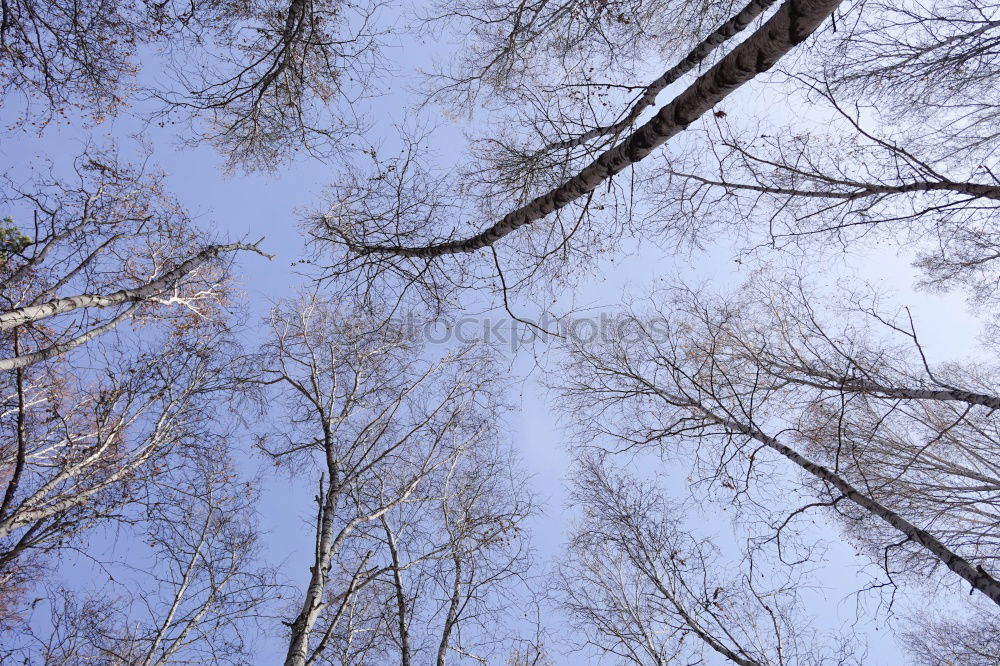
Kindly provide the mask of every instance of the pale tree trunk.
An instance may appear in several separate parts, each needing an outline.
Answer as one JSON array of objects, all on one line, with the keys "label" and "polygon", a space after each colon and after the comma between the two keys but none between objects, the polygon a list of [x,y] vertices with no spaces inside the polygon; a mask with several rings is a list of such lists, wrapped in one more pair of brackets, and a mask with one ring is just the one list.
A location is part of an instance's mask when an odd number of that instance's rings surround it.
[{"label": "pale tree trunk", "polygon": [[140,303],[135,303],[134,305],[107,322],[76,337],[71,340],[36,351],[18,355],[11,358],[0,359],[0,371],[18,370],[34,364],[45,361],[65,353],[98,337],[112,330],[130,317],[135,310],[139,307]]},{"label": "pale tree trunk", "polygon": [[338,493],[331,487],[324,492],[321,481],[321,492],[317,500],[321,509],[317,521],[317,530],[315,556],[310,579],[301,611],[291,625],[291,635],[285,662],[285,666],[305,666],[309,655],[309,640],[320,614],[325,606],[323,599],[328,574],[334,551],[334,519]]},{"label": "pale tree trunk", "polygon": [[454,567],[454,575],[451,595],[437,655],[436,666],[445,666],[451,635],[458,620],[458,614],[461,598],[461,590],[462,562],[461,558],[457,552],[453,551],[452,556]]},{"label": "pale tree trunk", "polygon": [[312,656],[306,660],[307,666],[314,664],[318,656],[324,652],[338,625],[347,610],[353,594],[362,586],[373,580],[375,576],[383,572],[383,570],[365,571],[367,563],[373,552],[369,551],[359,564],[354,573],[346,591],[338,596],[339,606],[330,620],[324,633],[313,652]]},{"label": "pale tree trunk", "polygon": [[[16,425],[17,447],[13,472],[5,490],[3,498],[0,502],[0,522],[4,521],[8,511],[14,500],[26,462],[27,450],[27,438],[26,405],[24,387],[24,371],[18,367],[15,374],[15,378],[17,401],[17,410]],[[19,352],[19,335],[15,332],[13,338],[13,348],[16,356]]]},{"label": "pale tree trunk", "polygon": [[132,422],[145,412],[141,408],[131,419],[117,423],[110,432],[104,433],[102,443],[94,448],[86,457],[62,469],[44,484],[33,492],[6,515],[0,517],[0,538],[5,538],[14,530],[29,524],[50,518],[76,507],[86,504],[94,495],[126,479],[144,464],[168,441],[173,433],[171,418],[165,413],[161,414],[147,443],[125,464],[98,482],[86,487],[63,491],[54,499],[45,498],[67,480],[75,479],[100,462],[119,434],[124,433]]},{"label": "pale tree trunk", "polygon": [[19,326],[82,308],[105,308],[129,302],[143,302],[154,298],[159,294],[175,286],[185,277],[204,264],[223,253],[239,250],[247,250],[259,252],[258,246],[241,243],[233,243],[224,245],[214,245],[205,248],[189,259],[157,278],[139,287],[119,290],[106,295],[96,294],[80,294],[76,296],[54,299],[42,304],[17,308],[0,314],[0,331],[9,330]]},{"label": "pale tree trunk", "polygon": [[[393,499],[369,514],[354,517],[333,536],[334,517],[337,501],[337,494],[331,491],[319,498],[321,504],[321,514],[318,518],[315,564],[311,568],[311,577],[301,611],[290,626],[291,632],[285,666],[306,666],[313,661],[309,653],[309,643],[320,615],[329,603],[323,601],[328,575],[333,558],[343,543],[358,525],[379,519],[387,513],[408,500],[423,477],[419,474],[403,491],[399,497]],[[357,584],[353,580],[347,591],[352,592]],[[344,599],[343,604],[347,603],[350,599]]]},{"label": "pale tree trunk", "polygon": [[405,593],[401,573],[399,555],[395,537],[384,516],[381,523],[386,534],[387,542],[390,553],[392,566],[394,593],[397,609],[400,654],[401,666],[411,666],[411,655],[408,626]]}]

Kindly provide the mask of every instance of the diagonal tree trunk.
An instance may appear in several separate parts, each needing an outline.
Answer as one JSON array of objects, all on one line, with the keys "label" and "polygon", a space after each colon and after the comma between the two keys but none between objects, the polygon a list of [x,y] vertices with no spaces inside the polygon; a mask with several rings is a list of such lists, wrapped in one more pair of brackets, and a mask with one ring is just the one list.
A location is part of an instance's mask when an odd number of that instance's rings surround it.
[{"label": "diagonal tree trunk", "polygon": [[9,330],[27,323],[70,312],[82,308],[105,308],[125,303],[146,301],[171,288],[199,267],[223,253],[241,250],[260,252],[256,244],[233,243],[224,245],[213,245],[205,248],[189,259],[157,278],[137,288],[122,289],[110,294],[81,294],[71,297],[53,299],[45,303],[14,309],[0,314],[0,331]]},{"label": "diagonal tree trunk", "polygon": [[732,190],[739,190],[806,198],[831,199],[851,201],[882,195],[922,192],[944,191],[967,195],[971,197],[1000,200],[1000,186],[996,185],[946,180],[934,181],[918,181],[893,185],[843,180],[829,181],[831,187],[842,187],[846,189],[814,190],[768,186],[708,179],[694,174],[674,172],[680,176],[704,184]]},{"label": "diagonal tree trunk", "polygon": [[773,66],[777,61],[814,32],[840,4],[842,0],[787,0],[767,22],[669,103],[661,108],[655,116],[563,184],[523,205],[482,231],[466,238],[419,247],[383,245],[351,246],[351,250],[359,254],[388,254],[407,257],[426,258],[473,252],[489,246],[523,226],[536,222],[591,192],[615,175],[646,157],[740,87]]},{"label": "diagonal tree trunk", "polygon": [[654,104],[658,94],[700,64],[721,45],[742,31],[774,4],[775,0],[751,0],[741,11],[721,25],[701,42],[680,61],[647,86],[640,97],[634,104],[625,118],[612,124],[592,129],[573,138],[547,145],[543,150],[547,151],[574,148],[600,136],[617,135],[626,130],[638,119],[641,114]]},{"label": "diagonal tree trunk", "polygon": [[1000,582],[981,567],[974,566],[927,531],[916,526],[894,511],[856,488],[840,475],[824,466],[815,463],[775,438],[763,432],[751,424],[737,422],[716,413],[700,404],[668,396],[668,400],[680,404],[687,402],[689,408],[708,420],[718,424],[728,431],[749,437],[767,446],[816,478],[829,484],[842,493],[844,497],[885,522],[910,540],[924,548],[949,569],[963,578],[974,588],[1000,606]]},{"label": "diagonal tree trunk", "polygon": [[0,372],[15,370],[20,370],[28,366],[54,358],[86,343],[112,330],[130,317],[140,304],[136,302],[117,316],[103,324],[87,331],[65,342],[56,344],[36,351],[16,355],[12,357],[0,359]]}]

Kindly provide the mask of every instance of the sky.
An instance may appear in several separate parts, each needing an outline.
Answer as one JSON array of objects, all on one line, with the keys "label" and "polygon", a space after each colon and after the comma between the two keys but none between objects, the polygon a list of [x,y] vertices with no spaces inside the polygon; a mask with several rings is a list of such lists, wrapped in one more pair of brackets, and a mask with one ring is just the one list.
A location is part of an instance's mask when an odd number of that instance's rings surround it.
[{"label": "sky", "polygon": [[[253,241],[264,237],[263,249],[275,255],[272,261],[248,253],[240,256],[237,269],[249,322],[259,321],[275,302],[310,284],[310,278],[297,271],[294,262],[304,255],[296,226],[301,212],[319,205],[324,186],[336,179],[336,167],[302,158],[273,174],[227,175],[222,172],[222,161],[210,147],[180,147],[174,127],[147,126],[125,115],[88,130],[78,122],[48,128],[42,137],[27,132],[4,136],[0,146],[0,170],[17,177],[46,156],[56,160],[71,160],[87,141],[116,140],[127,154],[131,148],[128,136],[138,133],[153,149],[151,162],[166,171],[170,190],[188,209],[203,229],[214,229],[221,238]],[[568,431],[553,409],[552,399],[539,382],[547,368],[526,352],[510,358],[510,396],[516,408],[509,420],[511,444],[517,449],[544,504],[543,513],[534,520],[534,542],[542,563],[557,554],[573,516],[566,506],[566,472],[571,459],[566,447]],[[912,291],[913,273],[906,253],[890,247],[871,247],[863,254],[829,267],[825,278],[832,283],[840,274],[857,277],[898,292],[897,303],[911,306],[930,355],[938,360],[970,356],[974,350],[980,325],[959,294],[925,294]],[[724,241],[704,252],[681,257],[648,245],[605,262],[565,301],[594,308],[614,308],[626,293],[641,296],[661,275],[670,274],[723,287],[737,285],[747,270],[733,260],[733,250]],[[311,483],[299,485],[277,480],[265,491],[262,516],[271,555],[302,585],[308,576],[306,560],[312,554]],[[371,139],[390,148],[397,142],[394,126],[414,116],[414,99],[405,89],[417,70],[446,53],[446,44],[417,35],[388,49],[385,55],[397,71],[385,95],[371,104],[374,122]],[[832,622],[850,621],[854,609],[850,592],[856,588],[856,563],[848,547],[836,544],[831,550],[824,591],[810,593],[827,600],[816,606],[819,618]],[[424,112],[438,128],[430,139],[442,163],[458,162],[468,120],[451,118],[432,107]],[[770,104],[765,86],[744,90],[725,102],[728,112],[765,112],[777,118],[791,111]],[[886,628],[871,626],[864,630],[871,638],[869,664],[895,664],[902,659],[894,641],[882,639]],[[258,663],[275,663],[283,650],[276,641],[262,645]],[[556,657],[557,665],[574,664],[578,656]],[[246,342],[254,343],[254,326],[246,327]],[[725,531],[727,518],[720,516],[717,529]],[[260,461],[244,460],[248,470]],[[149,57],[145,66],[155,68],[155,59]]]}]

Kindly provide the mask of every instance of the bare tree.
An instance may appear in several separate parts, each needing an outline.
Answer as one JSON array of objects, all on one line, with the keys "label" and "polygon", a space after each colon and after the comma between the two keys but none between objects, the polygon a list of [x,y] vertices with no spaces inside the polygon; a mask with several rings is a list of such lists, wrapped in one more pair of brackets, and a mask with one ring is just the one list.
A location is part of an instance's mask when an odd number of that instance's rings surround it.
[{"label": "bare tree", "polygon": [[206,429],[221,392],[230,390],[224,338],[211,330],[193,331],[152,344],[129,342],[125,354],[103,346],[103,367],[91,369],[48,368],[46,374],[17,371],[4,395],[3,492],[0,515],[0,572],[17,571],[24,558],[69,546],[86,529],[98,523],[126,519],[121,512],[141,499],[144,487],[172,464],[171,459],[183,445],[197,448],[209,435]]},{"label": "bare tree", "polygon": [[[602,206],[594,201],[598,188],[613,181],[614,177],[643,160],[740,87],[767,70],[820,27],[840,3],[834,2],[799,2],[791,0],[781,5],[765,23],[662,107],[650,119],[597,156],[561,169],[543,169],[546,178],[536,187],[532,183],[513,191],[503,179],[503,171],[491,182],[495,186],[464,188],[458,183],[423,207],[408,206],[409,197],[402,197],[398,204],[371,209],[351,205],[366,189],[376,201],[392,203],[397,192],[408,185],[398,169],[384,168],[394,175],[377,174],[360,184],[357,197],[337,197],[329,213],[316,217],[313,236],[326,239],[332,248],[330,276],[353,275],[363,281],[384,278],[391,283],[416,284],[430,291],[478,272],[500,280],[501,263],[495,252],[504,243],[525,244],[520,256],[512,258],[519,280],[529,281],[542,272],[541,266],[573,256],[573,238],[582,239],[583,253],[595,252],[591,237],[604,237],[589,214]],[[464,217],[485,216],[496,221],[470,230],[468,223],[428,218],[424,211],[445,211],[458,208]],[[450,193],[473,194],[482,200],[477,211],[460,209]],[[491,209],[491,200],[509,208],[505,214]],[[495,141],[486,149],[501,153],[503,141]],[[551,217],[551,223],[539,224],[542,220]],[[572,264],[563,271],[574,271]]]},{"label": "bare tree", "polygon": [[901,3],[864,3],[841,23],[848,27],[839,34],[831,34],[822,55],[827,59],[824,76],[838,96],[846,100],[864,100],[877,103],[884,111],[886,119],[903,126],[918,124],[930,125],[937,140],[948,139],[958,141],[966,153],[988,154],[996,136],[997,80],[1000,75],[1000,5],[991,0],[955,0],[942,3],[905,2]]},{"label": "bare tree", "polygon": [[240,7],[226,0],[177,2],[170,0],[159,2],[111,2],[104,0],[88,0],[70,3],[63,2],[35,3],[28,0],[6,0],[0,7],[0,93],[5,99],[18,92],[23,98],[23,115],[14,123],[40,130],[51,122],[67,119],[67,112],[75,111],[97,124],[115,115],[130,103],[136,90],[136,77],[140,69],[138,54],[141,48],[174,43],[184,36],[202,39],[222,27],[221,20],[242,14]]},{"label": "bare tree", "polygon": [[11,0],[0,7],[0,94],[7,98],[16,92],[24,95],[22,125],[40,128],[74,110],[99,123],[137,98],[138,51],[145,47],[147,59],[159,52],[170,78],[153,82],[144,95],[163,104],[148,115],[161,122],[179,113],[194,133],[186,142],[210,141],[220,150],[230,168],[271,171],[301,150],[318,157],[328,157],[364,125],[353,110],[354,102],[373,91],[372,78],[380,67],[379,48],[384,29],[373,22],[380,3],[365,5],[325,0],[290,0],[282,5],[261,0],[247,4],[227,0],[112,3],[100,0],[72,3],[34,3],[24,0]]},{"label": "bare tree", "polygon": [[189,118],[193,136],[188,143],[207,140],[217,147],[230,169],[272,170],[289,161],[298,150],[322,159],[341,149],[344,141],[362,130],[364,125],[353,104],[375,90],[374,77],[381,67],[379,51],[385,30],[374,21],[382,2],[352,3],[335,0],[287,0],[284,4],[259,1],[236,5],[227,3],[199,27],[164,45],[181,90],[154,90],[152,94],[164,105],[161,120],[177,114]]},{"label": "bare tree", "polygon": [[221,441],[213,445],[202,439],[195,448],[172,457],[168,468],[147,486],[137,510],[127,511],[129,528],[148,545],[151,557],[126,539],[124,553],[115,554],[116,559],[100,562],[100,573],[110,579],[101,589],[57,588],[31,604],[35,616],[47,605],[50,618],[24,622],[21,639],[10,643],[25,643],[19,656],[36,657],[51,665],[102,662],[153,665],[181,663],[240,664],[253,656],[254,640],[265,604],[273,600],[278,592],[273,573],[258,564],[260,544],[255,522],[256,494],[252,480],[239,481]]},{"label": "bare tree", "polygon": [[574,480],[573,498],[583,511],[571,537],[568,554],[559,567],[556,583],[560,603],[584,631],[576,641],[580,648],[589,646],[629,664],[697,663],[713,652],[739,665],[788,664],[860,663],[852,651],[811,629],[797,596],[795,581],[765,581],[760,570],[741,571],[737,577],[721,573],[734,566],[722,563],[717,548],[709,540],[695,538],[683,525],[681,508],[665,497],[658,486],[610,469],[608,461],[590,453],[580,460]]},{"label": "bare tree", "polygon": [[[730,120],[722,109],[709,118],[707,133],[683,132],[692,145],[679,145],[660,163],[657,150],[732,92],[712,87],[722,79],[742,83],[755,76],[746,68],[734,78],[724,73],[755,48],[769,43],[790,4],[777,9],[771,19],[638,128],[632,128],[664,89],[768,10],[767,3],[751,3],[738,11],[712,4],[705,16],[723,21],[689,53],[649,85],[631,85],[607,63],[635,63],[639,43],[650,41],[653,23],[631,20],[653,7],[647,3],[589,6],[567,3],[541,7],[443,3],[430,20],[472,27],[471,56],[444,85],[445,92],[467,102],[484,81],[505,99],[517,99],[516,112],[474,147],[472,163],[461,173],[435,171],[412,149],[402,159],[379,161],[368,174],[350,177],[337,187],[329,209],[315,216],[309,228],[330,278],[352,281],[368,293],[414,291],[437,308],[446,307],[457,290],[472,287],[506,292],[575,282],[582,270],[629,240],[712,240],[735,219],[752,232],[752,249],[844,246],[872,236],[916,244],[924,287],[966,286],[980,302],[996,298],[992,267],[998,252],[992,221],[1000,191],[993,157],[991,83],[996,67],[993,41],[998,23],[994,4],[972,0],[931,7],[921,3],[849,5],[838,23],[790,59],[779,60],[792,95],[775,86],[774,98],[788,99],[800,112],[788,127],[771,126],[758,117]],[[579,74],[576,58],[604,58],[597,75]],[[802,120],[833,115],[830,132]],[[687,3],[678,3],[672,18],[692,10]],[[619,175],[632,168],[630,183]]]},{"label": "bare tree", "polygon": [[[520,638],[521,608],[533,604],[530,573],[531,559],[523,522],[534,510],[515,457],[497,442],[484,441],[462,452],[448,468],[440,470],[430,484],[435,499],[430,506],[415,508],[423,515],[396,517],[394,529],[386,525],[386,542],[393,560],[391,584],[396,597],[396,633],[405,662],[431,661],[439,666],[461,659],[485,663],[499,651]],[[420,566],[401,570],[396,566],[399,561],[420,561]],[[421,555],[430,551],[438,554],[432,560]]]},{"label": "bare tree", "polygon": [[[371,658],[391,640],[404,665],[418,650],[409,637],[415,598],[427,594],[427,589],[407,587],[411,571],[434,562],[459,562],[457,593],[453,593],[440,640],[445,652],[458,637],[457,624],[480,609],[476,607],[490,585],[503,585],[505,576],[516,576],[523,556],[516,533],[529,508],[519,502],[491,506],[485,503],[501,496],[502,476],[470,476],[460,472],[477,461],[483,464],[497,431],[489,412],[497,391],[486,360],[472,349],[461,350],[434,362],[422,361],[420,343],[404,325],[384,322],[382,315],[317,297],[304,297],[274,310],[271,320],[275,340],[261,348],[258,382],[269,387],[287,414],[274,434],[277,440],[260,444],[275,463],[312,476],[319,470],[315,552],[302,604],[290,626],[287,664],[332,663],[338,655],[365,653]],[[431,533],[436,506],[448,514]]]},{"label": "bare tree", "polygon": [[641,53],[653,51],[661,55],[693,45],[705,28],[728,18],[734,11],[735,3],[727,1],[702,3],[671,0],[628,0],[601,5],[573,0],[552,4],[534,5],[523,2],[507,4],[490,1],[443,0],[426,12],[425,21],[431,26],[464,37],[461,55],[432,76],[432,96],[463,105],[469,105],[484,93],[512,100],[525,100],[525,88],[534,87],[541,81],[599,88],[603,81],[615,81],[622,74],[628,83],[634,83],[634,61]]},{"label": "bare tree", "polygon": [[563,390],[588,433],[606,433],[628,447],[658,446],[674,451],[693,445],[692,453],[732,488],[753,486],[758,468],[771,462],[769,454],[791,463],[815,499],[774,523],[778,538],[786,525],[808,512],[826,508],[838,519],[849,539],[882,568],[889,586],[906,577],[925,583],[947,583],[940,570],[945,567],[994,603],[1000,603],[1000,587],[994,567],[998,556],[995,529],[996,451],[993,390],[987,375],[953,365],[934,370],[926,364],[914,330],[862,304],[855,312],[889,333],[903,335],[903,344],[879,338],[841,313],[841,325],[824,324],[805,291],[766,279],[743,287],[740,297],[725,302],[680,288],[673,296],[658,293],[651,320],[635,314],[624,318],[617,338],[592,347],[571,342],[572,363]]},{"label": "bare tree", "polygon": [[515,648],[510,656],[505,663],[505,666],[552,666],[553,663],[548,656],[543,644],[540,642],[529,641],[525,646]]},{"label": "bare tree", "polygon": [[230,391],[226,355],[232,352],[226,332],[225,306],[230,284],[228,257],[239,250],[259,251],[252,244],[213,244],[195,230],[185,212],[163,191],[162,174],[118,163],[115,152],[90,150],[74,162],[73,179],[56,177],[53,166],[27,183],[4,180],[3,201],[21,222],[8,218],[4,223],[0,253],[0,351],[3,374],[0,453],[3,493],[0,502],[0,570],[6,576],[23,577],[25,563],[66,544],[67,540],[99,521],[120,518],[119,509],[134,502],[141,482],[154,476],[170,452],[205,435],[204,420],[222,391]]},{"label": "bare tree", "polygon": [[997,634],[998,627],[996,618],[983,613],[979,620],[966,618],[956,619],[933,619],[925,615],[917,621],[912,629],[905,634],[906,644],[914,663],[922,666],[934,664],[953,664],[957,666],[985,666],[995,663],[1000,657],[996,644],[991,638]]},{"label": "bare tree", "polygon": [[701,132],[692,132],[692,145],[673,155],[651,171],[642,185],[647,218],[659,222],[654,234],[676,240],[703,242],[732,229],[749,232],[749,245],[758,255],[775,248],[823,256],[831,248],[841,251],[876,240],[895,243],[916,252],[915,264],[923,272],[922,286],[939,289],[960,285],[970,288],[973,298],[981,303],[995,300],[994,266],[999,242],[993,222],[1000,195],[1000,183],[994,174],[991,156],[971,163],[962,156],[964,143],[948,140],[934,133],[918,139],[884,129],[887,135],[869,129],[877,123],[857,109],[845,110],[823,84],[810,82],[827,103],[826,111],[833,115],[829,129],[821,130],[716,119]]},{"label": "bare tree", "polygon": [[1,183],[0,200],[14,213],[5,220],[0,268],[0,331],[3,354],[0,371],[20,369],[63,355],[128,322],[137,323],[174,319],[177,325],[212,319],[227,297],[227,260],[237,251],[261,252],[256,245],[212,243],[194,228],[186,212],[163,190],[163,173],[120,163],[114,151],[86,151],[74,161],[70,178],[59,177],[51,165],[25,185],[8,177]]},{"label": "bare tree", "polygon": [[716,238],[720,229],[750,230],[750,247],[758,253],[775,248],[811,253],[893,241],[915,254],[915,264],[923,274],[920,285],[934,289],[967,286],[975,302],[992,304],[996,300],[995,270],[998,242],[993,220],[1000,191],[995,153],[997,103],[992,82],[1000,71],[997,49],[1000,9],[994,2],[962,1],[942,3],[860,3],[847,5],[835,31],[825,31],[802,61],[783,68],[795,90],[787,99],[796,111],[790,120],[779,124],[745,114],[719,114],[705,123],[704,133],[688,132],[693,141],[639,178],[647,224],[642,226],[643,238],[655,233],[699,242]]},{"label": "bare tree", "polygon": [[[24,95],[27,110],[20,122],[40,128],[64,115],[68,109],[77,109],[98,120],[115,113],[120,107],[136,68],[134,57],[137,46],[149,37],[149,29],[138,21],[133,4],[100,0],[78,3],[38,3],[27,0],[5,0],[0,7],[0,95],[6,97],[16,92]],[[39,102],[43,108],[35,114],[31,107]]]},{"label": "bare tree", "polygon": [[[477,211],[482,217],[501,217],[509,210],[512,198],[520,204],[549,189],[556,188],[627,134],[646,112],[654,108],[659,94],[696,68],[709,64],[715,51],[762,18],[774,3],[770,0],[753,0],[738,9],[733,2],[629,1],[596,4],[574,1],[553,4],[505,6],[488,2],[451,1],[441,2],[427,21],[433,26],[449,28],[449,34],[465,35],[461,49],[463,56],[450,62],[452,68],[432,75],[429,96],[452,108],[457,104],[473,110],[477,97],[497,98],[503,113],[491,115],[488,132],[473,143],[473,163],[462,176],[463,192],[497,200]],[[627,214],[624,203],[596,193],[589,193],[584,218],[608,207]],[[646,69],[645,62],[677,61],[645,85],[637,85],[636,74]],[[617,225],[603,214],[601,222],[587,222],[586,226]],[[573,246],[597,241],[577,237]],[[572,210],[564,226],[571,227]]]}]

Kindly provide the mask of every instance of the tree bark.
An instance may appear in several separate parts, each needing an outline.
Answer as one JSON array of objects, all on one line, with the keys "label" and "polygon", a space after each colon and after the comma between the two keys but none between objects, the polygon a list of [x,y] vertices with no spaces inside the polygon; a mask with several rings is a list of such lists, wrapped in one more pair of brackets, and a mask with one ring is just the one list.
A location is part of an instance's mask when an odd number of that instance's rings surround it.
[{"label": "tree bark", "polygon": [[700,405],[691,405],[698,412],[732,432],[747,436],[767,446],[815,477],[835,487],[848,499],[888,524],[912,541],[922,546],[949,569],[963,578],[974,588],[1000,606],[1000,582],[981,567],[976,567],[953,551],[927,531],[917,527],[898,514],[871,497],[860,492],[844,478],[824,466],[814,463],[797,452],[751,425],[736,422],[719,416]]},{"label": "tree bark", "polygon": [[82,294],[71,297],[54,299],[42,304],[19,308],[0,314],[0,331],[9,330],[21,325],[86,307],[105,308],[128,302],[143,302],[175,285],[186,276],[199,267],[222,253],[239,250],[249,250],[259,252],[257,246],[241,243],[233,243],[224,245],[213,245],[205,248],[189,259],[157,278],[137,288],[123,289],[106,295],[96,294]]},{"label": "tree bark", "polygon": [[57,344],[37,351],[16,355],[10,358],[0,359],[0,372],[15,370],[20,370],[28,366],[56,357],[90,341],[112,330],[131,316],[131,315],[140,304],[136,303],[129,308],[104,324],[88,331],[64,343]]},{"label": "tree bark", "polygon": [[452,557],[454,566],[454,574],[452,592],[437,655],[436,666],[445,666],[451,634],[457,622],[461,593],[462,562],[458,553],[453,551]]},{"label": "tree bark", "polygon": [[918,192],[949,191],[970,196],[1000,200],[1000,186],[978,183],[959,182],[946,180],[936,181],[924,181],[889,185],[848,181],[829,181],[830,186],[839,186],[852,189],[852,191],[838,191],[808,190],[793,188],[774,187],[744,183],[735,183],[713,180],[692,174],[678,173],[677,175],[705,184],[723,188],[807,198],[825,198],[851,201],[884,194],[896,194]]},{"label": "tree bark", "polygon": [[394,535],[389,526],[387,520],[383,517],[381,521],[386,535],[392,563],[393,582],[397,609],[400,646],[401,666],[411,666],[411,658],[406,608],[406,602],[401,574],[399,556]]},{"label": "tree bark", "polygon": [[404,257],[425,258],[473,252],[491,245],[523,226],[533,223],[593,191],[600,185],[621,171],[646,157],[740,87],[761,73],[768,71],[778,60],[815,31],[840,4],[842,0],[787,0],[768,21],[672,101],[660,109],[654,117],[560,186],[516,209],[488,228],[467,238],[419,247],[389,246],[351,246],[351,250],[360,254],[391,254]]},{"label": "tree bark", "polygon": [[744,30],[754,20],[774,4],[775,0],[752,0],[741,11],[721,25],[700,43],[679,62],[647,86],[626,117],[620,121],[610,125],[594,128],[571,139],[550,144],[543,149],[547,151],[573,148],[601,136],[620,133],[633,124],[645,110],[654,104],[658,94],[702,62],[719,46]]},{"label": "tree bark", "polygon": [[321,483],[320,512],[317,523],[316,550],[309,583],[300,613],[292,623],[290,640],[285,662],[285,666],[305,666],[309,655],[309,640],[313,629],[325,604],[322,600],[326,585],[326,581],[334,550],[333,525],[338,494],[332,487],[323,492]]}]

